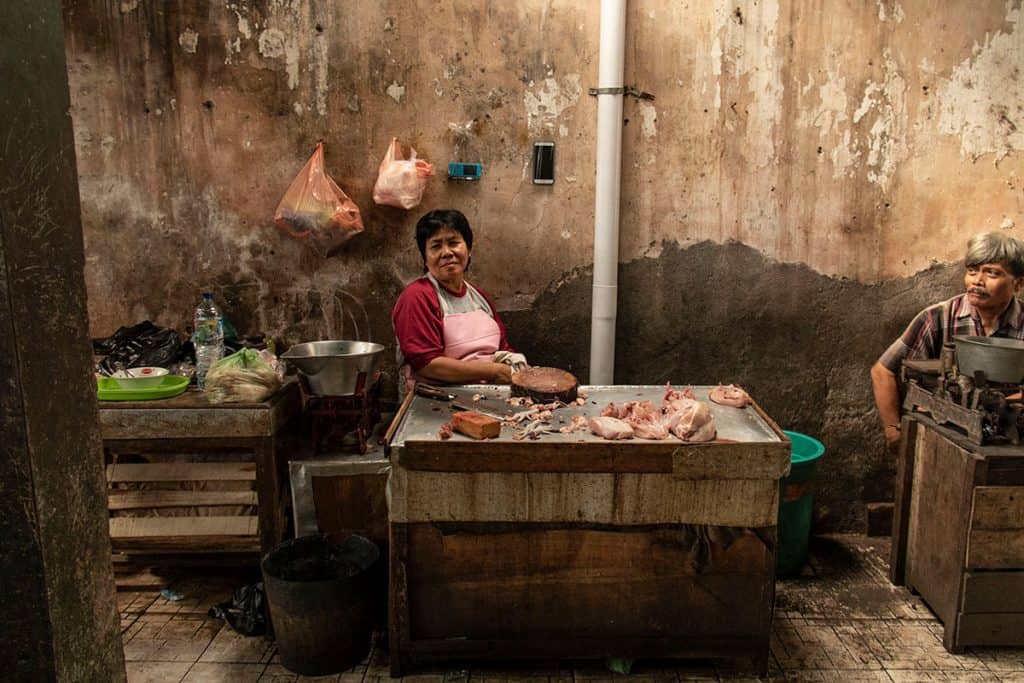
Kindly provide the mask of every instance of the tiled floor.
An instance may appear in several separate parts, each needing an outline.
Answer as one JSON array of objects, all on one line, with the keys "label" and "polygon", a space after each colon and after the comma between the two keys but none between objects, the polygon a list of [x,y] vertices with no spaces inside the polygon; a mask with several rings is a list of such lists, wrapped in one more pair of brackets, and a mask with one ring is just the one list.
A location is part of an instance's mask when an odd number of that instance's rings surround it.
[{"label": "tiled floor", "polygon": [[[957,657],[946,652],[941,643],[942,627],[923,603],[902,588],[892,586],[887,579],[888,540],[856,536],[829,536],[813,540],[811,561],[801,578],[778,581],[770,681],[1017,681],[1024,683],[1024,649],[972,649]],[[340,683],[376,683],[389,677],[386,652],[375,649],[367,660],[348,672],[329,677],[307,678],[291,673],[280,664],[274,644],[262,638],[245,638],[205,614],[209,606],[226,598],[239,578],[213,579],[206,575],[174,579],[170,586],[186,598],[172,604],[154,592],[119,593],[129,683],[160,682],[330,681]],[[604,683],[627,678],[638,681],[739,680],[712,662],[637,661],[630,676],[614,674],[598,664],[557,669],[480,669],[444,671],[405,677],[406,683],[467,683],[521,681],[535,683]]]}]

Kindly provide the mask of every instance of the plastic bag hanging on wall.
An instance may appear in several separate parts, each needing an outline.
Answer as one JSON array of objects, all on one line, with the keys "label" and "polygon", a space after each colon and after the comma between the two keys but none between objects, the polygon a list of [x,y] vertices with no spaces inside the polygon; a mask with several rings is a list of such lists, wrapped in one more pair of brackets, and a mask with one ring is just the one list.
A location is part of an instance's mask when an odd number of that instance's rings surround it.
[{"label": "plastic bag hanging on wall", "polygon": [[311,247],[321,256],[326,257],[336,253],[344,243],[364,229],[359,208],[324,171],[324,143],[319,142],[313,154],[291,184],[277,207],[274,217],[275,224],[284,232],[295,238],[308,241]]},{"label": "plastic bag hanging on wall", "polygon": [[378,177],[374,187],[373,198],[377,204],[409,209],[413,208],[420,204],[429,177],[434,174],[433,165],[424,160],[416,158],[416,150],[410,147],[410,158],[404,160],[398,138],[393,138],[379,168]]}]

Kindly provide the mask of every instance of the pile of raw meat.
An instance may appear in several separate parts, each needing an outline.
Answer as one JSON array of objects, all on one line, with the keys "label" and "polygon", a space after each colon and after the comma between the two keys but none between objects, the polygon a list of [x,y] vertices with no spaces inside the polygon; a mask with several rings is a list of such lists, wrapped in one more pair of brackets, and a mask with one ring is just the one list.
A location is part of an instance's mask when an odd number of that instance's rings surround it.
[{"label": "pile of raw meat", "polygon": [[[702,442],[714,440],[717,436],[714,420],[708,405],[696,399],[691,389],[676,390],[667,384],[661,408],[656,408],[651,401],[630,401],[618,406],[613,402],[603,409],[600,416],[589,419],[589,428],[593,434],[609,440],[635,438],[655,440],[669,439],[672,435],[686,442]],[[738,395],[730,392],[728,406],[743,403]],[[729,389],[734,389],[746,396],[745,392],[730,385]],[[713,391],[712,400],[721,396]]]}]

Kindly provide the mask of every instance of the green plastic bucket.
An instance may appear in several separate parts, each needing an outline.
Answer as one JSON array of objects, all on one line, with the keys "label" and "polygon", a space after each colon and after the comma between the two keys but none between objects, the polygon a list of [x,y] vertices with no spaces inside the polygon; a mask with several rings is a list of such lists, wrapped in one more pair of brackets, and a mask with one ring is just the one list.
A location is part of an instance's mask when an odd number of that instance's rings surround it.
[{"label": "green plastic bucket", "polygon": [[807,560],[813,502],[813,486],[817,461],[825,453],[825,447],[820,441],[804,434],[791,431],[783,431],[791,441],[791,470],[789,475],[780,481],[780,500],[778,516],[777,576],[787,576],[796,574]]}]

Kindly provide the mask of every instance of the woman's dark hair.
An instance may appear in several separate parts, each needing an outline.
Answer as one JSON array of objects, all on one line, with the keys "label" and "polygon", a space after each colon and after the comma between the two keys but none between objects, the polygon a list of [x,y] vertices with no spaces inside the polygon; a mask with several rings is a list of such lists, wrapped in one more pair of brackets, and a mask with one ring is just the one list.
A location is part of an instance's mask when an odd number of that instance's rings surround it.
[{"label": "woman's dark hair", "polygon": [[463,213],[457,210],[449,209],[442,209],[429,212],[421,217],[416,225],[416,242],[425,264],[426,260],[425,256],[426,244],[430,237],[445,228],[450,228],[459,233],[465,242],[468,249],[472,250],[473,234],[468,221]]}]

